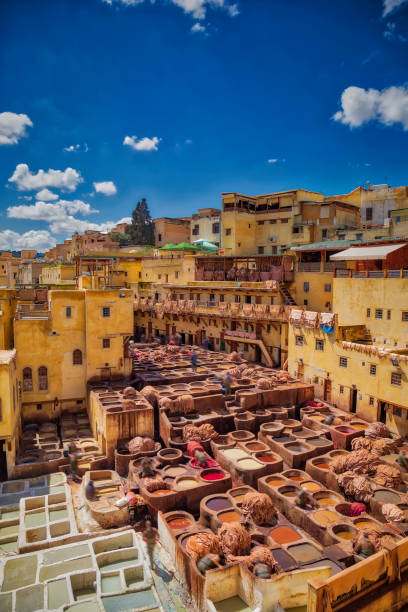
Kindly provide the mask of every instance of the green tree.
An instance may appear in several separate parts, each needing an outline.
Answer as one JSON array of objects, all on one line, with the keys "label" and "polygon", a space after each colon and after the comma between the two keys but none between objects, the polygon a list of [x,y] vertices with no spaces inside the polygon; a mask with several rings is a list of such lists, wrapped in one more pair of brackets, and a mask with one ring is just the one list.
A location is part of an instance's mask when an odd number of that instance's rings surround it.
[{"label": "green tree", "polygon": [[119,246],[125,246],[131,244],[131,238],[129,234],[126,234],[118,232],[111,232],[110,235],[111,240],[119,243]]},{"label": "green tree", "polygon": [[145,198],[142,198],[142,200],[137,202],[136,206],[132,213],[132,219],[131,223],[127,228],[127,232],[131,239],[131,243],[137,245],[154,245],[154,224],[151,218],[149,209]]}]

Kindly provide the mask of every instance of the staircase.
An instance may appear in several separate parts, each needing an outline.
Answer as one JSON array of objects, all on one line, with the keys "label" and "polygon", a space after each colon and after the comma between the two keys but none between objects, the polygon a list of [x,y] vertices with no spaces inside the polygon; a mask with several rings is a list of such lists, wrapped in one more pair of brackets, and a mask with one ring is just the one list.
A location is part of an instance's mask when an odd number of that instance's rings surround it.
[{"label": "staircase", "polygon": [[296,306],[296,303],[292,296],[288,290],[285,283],[281,280],[279,283],[279,290],[281,294],[284,299],[285,304],[289,303],[289,305],[294,306]]}]

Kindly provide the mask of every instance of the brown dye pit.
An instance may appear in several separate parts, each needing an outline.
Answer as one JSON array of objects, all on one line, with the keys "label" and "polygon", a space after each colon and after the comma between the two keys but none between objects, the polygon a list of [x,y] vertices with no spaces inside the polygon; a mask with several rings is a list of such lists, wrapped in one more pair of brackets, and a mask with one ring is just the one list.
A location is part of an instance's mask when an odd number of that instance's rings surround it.
[{"label": "brown dye pit", "polygon": [[269,463],[270,462],[275,462],[276,460],[273,456],[269,455],[259,455],[261,456],[257,456],[257,459],[263,462]]},{"label": "brown dye pit", "polygon": [[320,525],[325,527],[333,523],[339,522],[338,521],[338,515],[328,510],[321,510],[314,513],[313,517],[316,523]]},{"label": "brown dye pit", "polygon": [[302,538],[294,529],[287,526],[283,526],[275,529],[269,535],[279,544],[284,544],[294,542]]},{"label": "brown dye pit", "polygon": [[317,438],[310,438],[307,440],[308,444],[309,444],[313,446],[320,447],[328,445],[330,443],[327,439]]},{"label": "brown dye pit", "polygon": [[265,448],[264,444],[257,442],[253,442],[255,443],[250,443],[246,444],[246,447],[250,450],[262,450]]},{"label": "brown dye pit", "polygon": [[[218,497],[210,499],[206,503],[206,505],[210,510],[217,511],[223,510],[232,507],[232,505],[228,498]],[[240,496],[237,496],[242,498],[244,495]]]},{"label": "brown dye pit", "polygon": [[266,481],[268,485],[273,486],[279,486],[285,484],[286,481],[282,480],[284,479],[276,478],[271,478]]},{"label": "brown dye pit", "polygon": [[218,514],[218,519],[222,522],[235,522],[240,521],[242,515],[239,512],[235,511],[229,511],[225,512],[222,512]]}]

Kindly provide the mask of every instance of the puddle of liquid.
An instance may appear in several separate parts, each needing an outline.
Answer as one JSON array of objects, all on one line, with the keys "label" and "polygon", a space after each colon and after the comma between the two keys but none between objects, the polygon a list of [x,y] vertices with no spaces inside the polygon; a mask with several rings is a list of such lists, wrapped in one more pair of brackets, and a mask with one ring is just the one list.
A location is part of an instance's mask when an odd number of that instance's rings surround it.
[{"label": "puddle of liquid", "polygon": [[173,466],[175,467],[169,467],[165,472],[167,475],[175,477],[183,474],[186,473],[186,469],[182,467],[178,466]]},{"label": "puddle of liquid", "polygon": [[331,443],[326,439],[318,438],[310,438],[306,441],[311,445],[313,446],[320,447],[326,446]]},{"label": "puddle of liquid", "polygon": [[364,519],[357,521],[353,524],[359,529],[362,529],[375,526],[375,524],[373,521],[369,520],[362,520]]},{"label": "puddle of liquid", "polygon": [[19,515],[19,510],[13,510],[9,511],[5,511],[1,513],[1,520],[7,520],[18,517]]},{"label": "puddle of liquid", "polygon": [[65,578],[51,582],[48,582],[48,608],[52,610],[59,608],[65,604],[69,603],[69,597],[67,585]]},{"label": "puddle of liquid", "polygon": [[282,480],[284,479],[275,478],[271,478],[266,481],[268,485],[273,486],[279,486],[285,484],[286,481]]},{"label": "puddle of liquid", "polygon": [[207,481],[213,481],[223,479],[225,475],[223,472],[217,471],[212,471],[202,475],[202,478]]},{"label": "puddle of liquid", "polygon": [[296,564],[294,560],[285,550],[281,549],[273,549],[272,552],[275,560],[282,570],[285,571],[289,569],[289,568],[293,568]]},{"label": "puddle of liquid", "polygon": [[17,525],[11,525],[4,527],[0,528],[0,536],[15,535],[17,535],[19,531],[19,524],[15,524]]},{"label": "puddle of liquid", "polygon": [[6,553],[7,552],[17,552],[18,550],[18,541],[17,539],[13,539],[8,542],[2,542],[0,545],[0,555],[2,555]]},{"label": "puddle of liquid", "polygon": [[85,602],[81,603],[75,604],[67,608],[66,608],[65,612],[99,612],[100,610],[99,606],[97,603],[93,602]]},{"label": "puddle of liquid", "polygon": [[169,521],[168,524],[171,528],[175,530],[184,529],[190,527],[191,523],[189,519],[182,517],[178,518],[176,518]]},{"label": "puddle of liquid", "polygon": [[276,460],[273,456],[269,455],[260,455],[262,456],[257,456],[257,459],[265,463],[271,463],[276,461]]},{"label": "puddle of liquid", "polygon": [[215,609],[219,612],[251,612],[251,608],[247,606],[243,600],[239,596],[235,596],[218,602],[217,603],[213,602]]},{"label": "puddle of liquid", "polygon": [[319,497],[317,500],[319,504],[330,505],[334,505],[338,503],[339,503],[340,500],[330,497]]},{"label": "puddle of liquid", "polygon": [[170,493],[171,491],[167,489],[159,489],[152,492],[153,495],[161,495]]},{"label": "puddle of liquid", "polygon": [[329,468],[329,464],[327,463],[323,463],[323,462],[321,463],[316,463],[314,464],[316,468],[327,470]]},{"label": "puddle of liquid", "polygon": [[109,593],[121,591],[122,587],[120,577],[118,574],[113,576],[101,576],[101,589],[102,593]]},{"label": "puddle of liquid", "polygon": [[255,443],[249,443],[245,446],[249,449],[253,451],[262,450],[265,448],[265,445],[261,443],[257,442],[253,442]]}]

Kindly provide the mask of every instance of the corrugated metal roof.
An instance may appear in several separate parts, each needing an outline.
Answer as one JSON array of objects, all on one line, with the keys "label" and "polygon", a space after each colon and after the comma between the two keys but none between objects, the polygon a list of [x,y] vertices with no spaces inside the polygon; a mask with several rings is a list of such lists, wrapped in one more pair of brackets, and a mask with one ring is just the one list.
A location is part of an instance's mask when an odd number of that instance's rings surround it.
[{"label": "corrugated metal roof", "polygon": [[407,245],[405,244],[396,244],[392,245],[387,245],[363,247],[352,247],[329,257],[331,261],[358,260],[383,260],[391,253]]}]

